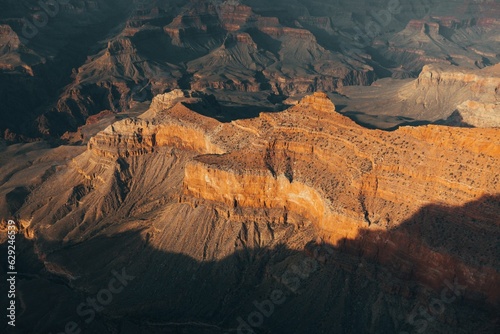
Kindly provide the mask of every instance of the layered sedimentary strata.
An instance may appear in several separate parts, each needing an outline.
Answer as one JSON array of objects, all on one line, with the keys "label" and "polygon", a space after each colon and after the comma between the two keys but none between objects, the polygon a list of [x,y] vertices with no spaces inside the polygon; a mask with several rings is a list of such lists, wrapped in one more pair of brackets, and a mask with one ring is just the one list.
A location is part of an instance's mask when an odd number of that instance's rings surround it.
[{"label": "layered sedimentary strata", "polygon": [[500,64],[485,68],[479,71],[475,71],[453,67],[430,65],[428,65],[423,67],[422,71],[415,83],[415,87],[424,86],[437,86],[438,84],[467,86],[472,94],[481,94],[481,98],[486,102],[495,101],[498,97],[498,92],[500,89]]},{"label": "layered sedimentary strata", "polygon": [[[458,17],[432,15],[409,20],[405,28],[388,39],[388,45],[381,39],[375,42],[376,46],[387,59],[388,63],[403,64],[405,71],[411,72],[415,75],[424,64],[434,63],[458,65],[470,68],[481,68],[497,62],[491,60],[496,59],[497,29],[499,22],[495,15],[498,10],[498,4],[492,4],[492,8],[482,11],[478,18],[472,19],[463,14]],[[464,40],[472,40],[467,46],[461,46]],[[392,75],[397,78],[398,70]]]},{"label": "layered sedimentary strata", "polygon": [[498,64],[481,69],[472,70],[454,66],[433,64],[424,66],[417,79],[396,80],[390,79],[381,80],[368,87],[344,87],[339,91],[348,98],[333,96],[337,103],[345,105],[341,112],[352,117],[361,123],[369,124],[377,128],[393,128],[399,125],[407,125],[429,123],[447,124],[455,126],[498,127],[498,112],[494,111],[498,108],[500,84],[500,74]]},{"label": "layered sedimentary strata", "polygon": [[[35,172],[43,176],[30,192],[21,187],[24,175],[13,167],[7,170],[9,178],[2,192],[8,200],[0,202],[2,213],[13,209],[19,216],[19,229],[34,243],[35,256],[46,271],[68,280],[76,287],[98,286],[107,280],[102,268],[126,266],[138,280],[116,308],[109,308],[109,315],[120,318],[124,312],[151,320],[150,310],[169,323],[181,319],[175,312],[180,309],[194,319],[204,319],[206,312],[229,328],[237,327],[230,322],[248,310],[241,306],[283,285],[283,271],[295,265],[293,258],[314,257],[320,267],[315,275],[303,280],[304,299],[290,299],[288,307],[268,323],[271,329],[281,325],[280,319],[294,322],[288,311],[312,299],[323,318],[325,306],[332,305],[347,316],[346,305],[337,298],[347,279],[356,281],[341,300],[360,299],[363,306],[352,306],[363,319],[378,322],[371,329],[361,324],[357,331],[401,330],[417,299],[438,297],[446,282],[457,281],[466,288],[456,305],[447,305],[449,313],[432,324],[432,328],[470,328],[454,319],[468,313],[471,302],[482,306],[475,314],[486,322],[500,300],[498,251],[499,173],[500,146],[498,129],[453,128],[442,126],[403,127],[391,132],[363,128],[340,114],[326,94],[318,93],[305,97],[294,106],[282,112],[261,113],[258,117],[222,123],[205,115],[217,112],[215,103],[205,94],[191,91],[173,91],[156,97],[148,111],[139,117],[118,121],[93,137],[82,154],[66,148],[58,165],[43,172],[52,161],[45,162]],[[32,282],[26,282],[22,291],[29,296]],[[15,147],[5,155],[23,154]],[[179,296],[179,285],[190,291]],[[345,328],[346,324],[339,325],[333,318],[330,325]],[[171,288],[165,289],[165,279]]]},{"label": "layered sedimentary strata", "polygon": [[500,103],[482,103],[475,101],[467,100],[458,106],[456,111],[448,118],[446,123],[451,125],[460,126],[487,127],[500,127],[500,120],[499,116],[500,112]]},{"label": "layered sedimentary strata", "polygon": [[[493,111],[499,100],[500,82],[500,66],[496,65],[475,71],[446,66],[426,65],[417,79],[410,85],[406,85],[399,90],[399,98],[403,100],[412,100],[434,114],[434,119],[444,119],[452,112],[457,110],[462,112],[470,121],[470,125],[480,127],[498,127],[498,113]],[[483,105],[483,110],[478,106]]]},{"label": "layered sedimentary strata", "polygon": [[[81,1],[77,3],[67,1],[43,2],[29,0],[22,3],[11,1],[3,1],[0,16],[0,23],[2,27],[0,35],[0,124],[3,133],[8,128],[6,139],[14,141],[23,141],[49,134],[59,136],[69,130],[75,130],[75,117],[80,125],[84,124],[84,118],[89,114],[88,99],[89,95],[97,91],[92,89],[87,90],[83,89],[76,94],[88,96],[78,100],[76,104],[69,103],[71,107],[63,106],[61,114],[43,115],[57,104],[57,97],[68,83],[74,80],[72,69],[76,69],[84,63],[89,50],[93,48],[97,40],[102,40],[103,34],[107,34],[109,29],[127,16],[128,4],[123,1]],[[97,111],[91,110],[91,114],[110,108],[99,106]],[[100,105],[99,98],[93,97],[94,104]],[[64,93],[60,100],[70,99]]]},{"label": "layered sedimentary strata", "polygon": [[[195,113],[180,102],[180,98],[185,103],[199,100],[195,98],[188,98],[180,89],[173,92],[155,97],[150,108],[146,113],[146,118],[128,119],[115,123],[99,133],[89,141],[88,148],[100,156],[107,156],[117,158],[144,154],[153,152],[157,147],[174,146],[183,149],[191,150],[201,153],[224,153],[222,149],[211,141],[208,130],[217,127],[216,120],[204,122],[203,117]],[[169,116],[163,114],[165,110],[169,110]]]},{"label": "layered sedimentary strata", "polygon": [[[0,64],[2,83],[2,131],[8,140],[30,140],[25,137],[59,137],[68,131],[74,132],[90,117],[105,110],[123,111],[158,94],[178,88],[195,90],[230,91],[247,93],[238,102],[243,106],[256,92],[268,94],[267,109],[281,108],[274,95],[284,99],[316,91],[336,91],[349,85],[369,85],[381,77],[408,78],[417,76],[424,65],[434,63],[464,66],[468,68],[483,68],[498,62],[498,2],[484,3],[454,1],[428,6],[408,0],[400,1],[397,6],[375,2],[339,0],[334,5],[325,0],[291,5],[287,2],[277,0],[268,4],[259,0],[240,2],[203,0],[197,1],[138,2],[130,0],[109,3],[105,1],[83,1],[78,5],[70,3],[59,6],[55,20],[50,20],[49,29],[33,25],[33,18],[45,15],[37,0],[29,0],[22,6],[10,0],[0,15]],[[82,19],[84,23],[75,25],[74,20]]]},{"label": "layered sedimentary strata", "polygon": [[[456,239],[441,238],[442,245],[437,246],[429,241],[434,236],[416,234],[406,225],[426,224],[426,217],[412,217],[420,208],[436,203],[445,206],[455,206],[500,192],[498,173],[500,146],[497,129],[455,129],[441,126],[403,127],[393,132],[364,129],[335,111],[335,107],[326,94],[316,93],[303,99],[297,105],[281,113],[263,113],[258,118],[221,123],[193,112],[180,102],[165,110],[151,110],[140,119],[117,122],[89,142],[89,149],[97,155],[115,158],[151,154],[162,147],[174,147],[195,152],[199,155],[186,163],[183,181],[183,198],[197,198],[229,208],[277,210],[279,216],[289,212],[313,223],[322,239],[351,253],[361,252],[374,261],[401,267],[398,275],[425,283],[437,289],[443,280],[459,277],[492,303],[499,302],[498,290],[491,290],[491,283],[499,280],[496,246],[487,241],[487,236],[475,236],[485,240],[480,249],[484,259],[479,263],[475,255],[454,247]],[[494,213],[497,209],[493,203],[488,212],[465,212],[455,220],[458,227],[476,220],[487,229],[499,229]],[[156,98],[159,102],[171,99],[165,95]],[[180,92],[173,92],[171,97],[175,100]],[[447,221],[445,225],[453,225],[454,221]]]}]

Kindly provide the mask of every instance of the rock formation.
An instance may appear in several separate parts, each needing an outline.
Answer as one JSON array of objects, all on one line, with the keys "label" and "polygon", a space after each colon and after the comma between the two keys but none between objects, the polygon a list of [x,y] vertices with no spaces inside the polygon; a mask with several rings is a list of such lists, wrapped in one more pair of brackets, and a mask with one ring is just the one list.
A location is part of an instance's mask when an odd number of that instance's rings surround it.
[{"label": "rock formation", "polygon": [[[477,69],[498,63],[498,3],[456,0],[443,3],[432,3],[401,0],[396,7],[390,1],[385,9],[377,2],[338,0],[333,4],[325,0],[312,2],[275,0],[271,3],[253,0],[244,3],[218,0],[190,1],[173,0],[165,1],[84,1],[59,5],[55,18],[39,29],[33,23],[33,19],[45,13],[36,0],[28,0],[26,6],[5,0],[5,9],[0,15],[0,111],[0,130],[10,141],[29,141],[41,138],[59,138],[67,132],[74,132],[85,123],[87,118],[105,111],[121,112],[164,92],[178,89],[207,90],[224,101],[229,92],[233,92],[232,104],[247,107],[250,100],[265,100],[267,110],[281,109],[280,101],[316,91],[335,92],[347,86],[369,85],[381,77],[406,78],[418,76],[423,66],[435,63],[456,65]],[[230,119],[241,117],[234,109]],[[82,24],[74,25],[80,17]]]},{"label": "rock formation", "polygon": [[[193,0],[143,1],[131,0],[27,1],[0,0],[0,133],[0,253],[7,254],[7,220],[13,219],[16,232],[17,333],[226,333],[499,333],[500,309],[500,217],[499,2],[488,0],[413,1],[321,0]],[[3,321],[0,332],[12,331]]]},{"label": "rock formation", "polygon": [[497,113],[499,100],[500,78],[499,66],[495,65],[479,70],[471,70],[454,66],[433,64],[425,66],[416,80],[382,80],[375,83],[370,87],[354,89],[345,87],[339,91],[349,98],[334,97],[338,103],[347,105],[341,112],[351,116],[358,121],[379,128],[393,128],[400,125],[416,125],[424,123],[437,123],[455,126],[498,127],[499,114]]},{"label": "rock formation", "polygon": [[[57,173],[46,172],[31,194],[22,195],[18,189],[22,175],[14,169],[1,191],[26,197],[16,206],[4,207],[19,213],[20,230],[30,239],[25,249],[35,248],[35,260],[51,274],[65,279],[78,290],[106,284],[106,270],[125,266],[136,276],[133,288],[116,297],[121,302],[105,311],[106,317],[90,326],[112,326],[107,317],[120,320],[124,313],[142,321],[127,325],[168,330],[174,323],[192,333],[207,325],[214,334],[239,327],[237,318],[251,312],[252,302],[283,284],[282,273],[300,259],[314,258],[320,266],[316,274],[303,276],[303,293],[291,298],[288,304],[254,332],[279,332],[285,328],[302,328],[327,315],[326,308],[330,304],[344,317],[352,318],[351,308],[362,320],[353,331],[379,332],[407,330],[405,319],[418,299],[433,300],[448,282],[457,281],[467,288],[458,302],[446,306],[448,312],[428,326],[442,332],[464,332],[491,321],[500,300],[498,251],[499,173],[500,146],[498,129],[452,128],[441,126],[404,127],[392,132],[365,129],[339,113],[325,93],[314,93],[282,113],[262,113],[256,118],[222,123],[188,108],[207,98],[202,93],[176,91],[155,97],[150,110],[139,117],[116,122],[90,140],[86,151],[56,166]],[[333,319],[315,324],[317,331],[332,327],[349,332],[351,324]],[[293,321],[298,304],[315,311],[302,325]],[[458,321],[477,303],[477,321]],[[21,290],[28,297],[36,282],[25,281]],[[26,313],[37,319],[42,315],[28,304]],[[53,323],[42,321],[39,328],[52,330]],[[70,306],[74,297],[66,293],[63,300]],[[484,325],[485,332],[494,332],[493,327]],[[353,282],[365,282],[368,290]],[[182,299],[178,289],[187,289]],[[340,300],[334,291],[344,291]],[[48,281],[49,290],[58,289]],[[342,288],[351,279],[353,286]],[[303,306],[313,298],[313,305]]]},{"label": "rock formation", "polygon": [[500,104],[488,103],[482,103],[475,101],[468,100],[458,106],[456,110],[448,119],[446,124],[463,126],[486,127],[500,127],[500,120],[499,116],[500,110]]}]

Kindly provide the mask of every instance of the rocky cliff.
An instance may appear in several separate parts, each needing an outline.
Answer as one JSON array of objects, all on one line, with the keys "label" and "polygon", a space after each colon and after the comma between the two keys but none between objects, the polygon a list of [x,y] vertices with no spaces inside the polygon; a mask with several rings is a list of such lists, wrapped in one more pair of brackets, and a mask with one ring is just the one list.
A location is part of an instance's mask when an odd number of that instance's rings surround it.
[{"label": "rocky cliff", "polygon": [[402,80],[383,79],[368,87],[357,88],[345,87],[339,90],[346,97],[333,96],[337,103],[345,106],[341,112],[355,119],[362,124],[391,129],[401,125],[419,125],[432,123],[445,124],[456,126],[483,127],[498,127],[498,111],[500,80],[500,74],[498,64],[481,69],[472,70],[454,66],[433,64],[424,66],[418,78]]},{"label": "rocky cliff", "polygon": [[[374,43],[389,63],[398,64],[406,63],[401,70],[393,72],[393,77],[399,77],[405,72],[412,72],[415,76],[424,64],[435,63],[440,64],[457,65],[469,68],[481,68],[496,63],[493,59],[497,53],[494,46],[497,42],[497,34],[499,22],[495,15],[498,10],[498,4],[491,3],[491,8],[483,10],[480,18],[472,19],[468,15],[448,16],[433,15],[411,20],[407,24],[405,28],[390,38],[387,46],[380,40]],[[477,38],[479,36],[484,36],[464,48],[460,46],[463,41]]]},{"label": "rocky cliff", "polygon": [[[472,284],[495,304],[499,296],[488,288],[492,281],[498,280],[497,265],[494,259],[483,267],[478,265],[472,256],[462,253],[441,254],[439,260],[434,256],[435,250],[417,237],[396,228],[413,212],[430,203],[440,203],[452,206],[491,194],[496,194],[500,186],[495,166],[499,153],[498,130],[452,131],[441,127],[403,128],[392,133],[364,130],[336,113],[333,106],[324,94],[314,94],[286,112],[275,115],[262,115],[259,120],[233,122],[240,131],[248,131],[249,147],[219,156],[202,156],[186,166],[184,185],[187,194],[236,207],[275,208],[294,212],[314,223],[323,239],[340,247],[348,240],[358,240],[345,246],[352,252],[369,252],[374,258],[383,262],[391,257],[386,252],[396,255],[401,249],[414,248],[420,250],[412,256],[411,263],[419,263],[419,270],[413,266],[400,270],[400,275],[421,279],[437,287],[445,279],[457,275]],[[396,230],[388,233],[385,240],[372,239],[366,231],[381,232]],[[458,162],[449,151],[460,155],[460,166],[452,167]],[[489,224],[495,225],[495,217],[489,216]],[[477,277],[470,280],[466,277],[471,270],[475,272],[471,277]],[[266,129],[263,133],[255,133],[255,129]],[[492,256],[494,247],[485,251]],[[408,186],[415,191],[408,195]],[[476,263],[473,270],[469,263]],[[445,262],[447,270],[441,270]],[[491,166],[483,170],[481,166]]]},{"label": "rocky cliff", "polygon": [[[381,77],[405,78],[417,77],[424,65],[436,63],[462,66],[466,68],[482,68],[498,63],[498,3],[455,0],[451,2],[427,4],[404,0],[388,4],[361,0],[351,1],[340,0],[332,4],[325,0],[308,3],[296,0],[293,4],[279,0],[269,3],[257,0],[242,2],[216,0],[188,1],[177,0],[149,2],[130,0],[109,3],[105,1],[84,1],[57,5],[54,13],[34,0],[28,0],[25,5],[6,0],[0,18],[0,62],[1,130],[4,138],[13,141],[28,141],[45,137],[67,137],[66,132],[74,132],[91,117],[104,111],[121,112],[164,92],[178,89],[208,90],[224,99],[228,91],[234,92],[232,102],[244,107],[257,95],[267,103],[266,110],[281,109],[280,101],[316,91],[335,92],[346,86],[366,86]],[[34,25],[34,19],[45,15],[59,18]],[[242,116],[234,110],[231,120]]]},{"label": "rocky cliff", "polygon": [[[122,306],[107,311],[113,318],[124,312],[149,320],[151,310],[165,321],[156,324],[164,329],[183,318],[170,312],[179,308],[192,319],[208,324],[218,318],[222,327],[212,331],[219,334],[225,328],[238,328],[231,320],[247,310],[241,301],[254,298],[282,280],[279,273],[292,264],[289,252],[299,252],[293,258],[313,258],[320,266],[317,275],[304,281],[304,295],[290,301],[292,308],[302,301],[314,299],[319,313],[329,302],[349,318],[347,308],[352,306],[364,320],[355,331],[403,330],[407,325],[405,318],[417,298],[433,300],[448,282],[457,281],[466,288],[459,303],[447,306],[447,314],[429,326],[443,332],[468,331],[475,322],[457,322],[470,305],[480,305],[476,317],[482,322],[495,321],[487,314],[497,309],[499,301],[498,224],[500,181],[498,177],[500,146],[498,129],[451,128],[442,126],[404,127],[392,132],[365,129],[340,114],[326,94],[320,92],[306,97],[283,113],[261,113],[257,118],[221,123],[192,110],[206,99],[205,95],[190,91],[174,91],[156,97],[148,111],[139,117],[116,122],[90,140],[86,151],[58,167],[58,172],[46,177],[17,209],[21,229],[36,245],[36,255],[53,275],[68,277],[73,286],[97,286],[105,274],[87,260],[67,261],[68,257],[79,258],[91,248],[96,252],[106,245],[106,238],[116,238],[106,253],[128,251],[108,261],[118,267],[130,252],[130,270],[140,274],[136,288],[124,294]],[[213,294],[194,288],[187,301],[170,289],[155,294],[141,285],[158,286],[169,277],[176,277],[189,286],[203,280],[212,282]],[[350,306],[340,303],[331,293],[340,289],[339,276],[368,283],[371,293],[356,284],[346,290],[357,297],[346,297]],[[294,322],[290,315],[280,314],[264,327],[279,333],[280,320]],[[238,293],[240,284],[257,284],[246,297]],[[349,324],[333,320],[326,325],[345,329]],[[135,256],[146,253],[152,264],[146,265]],[[212,281],[215,272],[226,272],[223,280]],[[349,303],[359,297],[363,302],[357,306]],[[14,169],[10,183],[19,179]],[[204,302],[193,307],[191,298]],[[31,284],[26,283],[23,291],[29,292]],[[84,271],[100,273],[88,277]],[[369,318],[377,324],[368,328]],[[284,241],[290,250],[280,248]]]}]

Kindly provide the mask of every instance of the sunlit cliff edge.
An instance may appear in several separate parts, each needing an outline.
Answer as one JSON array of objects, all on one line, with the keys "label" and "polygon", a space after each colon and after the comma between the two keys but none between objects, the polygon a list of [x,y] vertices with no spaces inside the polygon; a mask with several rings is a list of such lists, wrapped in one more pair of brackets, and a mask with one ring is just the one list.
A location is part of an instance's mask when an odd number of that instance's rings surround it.
[{"label": "sunlit cliff edge", "polygon": [[[325,93],[315,93],[284,112],[262,113],[256,118],[221,123],[191,110],[190,106],[201,104],[206,97],[201,93],[178,90],[155,97],[150,109],[140,117],[118,121],[89,140],[87,151],[73,159],[61,176],[50,178],[37,189],[20,212],[24,222],[31,221],[30,233],[66,243],[80,242],[113,224],[110,217],[130,217],[171,210],[172,205],[208,206],[233,223],[251,220],[264,223],[271,221],[278,224],[302,226],[305,221],[312,223],[318,238],[348,253],[356,254],[382,265],[390,265],[399,277],[439,289],[443,281],[457,278],[474,291],[467,298],[486,300],[494,306],[500,301],[498,246],[491,238],[499,229],[497,196],[500,191],[499,173],[500,157],[500,129],[454,128],[442,126],[403,127],[393,132],[365,129],[335,111],[335,107]],[[437,205],[451,208],[485,199],[481,210],[465,210],[452,219],[445,217],[443,222],[431,215],[414,216],[420,209]],[[180,222],[193,220],[178,213]],[[460,233],[460,228],[475,231],[467,235]],[[35,196],[42,192],[49,200]]]}]

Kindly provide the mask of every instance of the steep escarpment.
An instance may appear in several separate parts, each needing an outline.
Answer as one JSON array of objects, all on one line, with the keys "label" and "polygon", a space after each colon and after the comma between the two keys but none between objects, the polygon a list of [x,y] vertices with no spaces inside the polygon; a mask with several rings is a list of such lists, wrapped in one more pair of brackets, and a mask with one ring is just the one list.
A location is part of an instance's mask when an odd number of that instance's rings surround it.
[{"label": "steep escarpment", "polygon": [[[116,297],[121,302],[107,309],[104,317],[91,326],[110,324],[108,317],[120,320],[124,312],[142,320],[135,326],[150,330],[154,321],[157,330],[171,328],[173,321],[190,333],[200,330],[189,326],[209,326],[215,334],[239,328],[238,318],[251,313],[252,302],[288,284],[284,272],[312,260],[316,269],[300,276],[299,293],[287,294],[287,303],[262,327],[255,327],[255,332],[281,332],[284,322],[296,325],[294,309],[310,309],[322,319],[329,304],[348,319],[354,313],[366,320],[354,330],[371,332],[404,330],[412,326],[405,321],[416,301],[437,299],[446,282],[457,282],[466,288],[455,303],[446,305],[447,313],[428,326],[439,331],[467,332],[479,322],[489,323],[499,301],[498,218],[500,183],[498,176],[500,149],[498,129],[451,128],[442,126],[404,127],[392,132],[364,129],[340,114],[325,93],[314,93],[282,113],[263,113],[254,118],[223,123],[190,109],[194,106],[214,107],[214,103],[203,103],[206,96],[194,91],[176,91],[156,97],[148,111],[137,118],[117,121],[91,139],[85,152],[57,165],[57,173],[47,174],[14,210],[20,221],[19,229],[32,239],[41,266],[56,277],[64,277],[78,292],[93,293],[85,287],[98,287],[106,282],[107,270],[125,265],[135,280],[131,289]],[[333,319],[313,326],[350,330],[350,322]],[[475,322],[457,321],[471,310],[476,305]],[[20,187],[18,173],[12,169],[12,187]],[[25,281],[22,290],[28,296],[35,282]],[[42,320],[37,326],[52,328],[50,323]],[[40,314],[27,306],[25,314]],[[181,299],[178,292],[181,286],[187,288]],[[302,321],[311,325],[316,315]],[[70,293],[63,298],[69,304],[72,297]],[[48,283],[47,291],[57,288]],[[163,288],[167,279],[171,288]]]},{"label": "steep escarpment", "polygon": [[[225,2],[219,5],[208,4],[204,7],[193,8],[175,19],[165,30],[178,46],[198,49],[203,46],[209,53],[188,63],[187,71],[191,74],[191,88],[199,90],[205,88],[233,90],[248,92],[271,90],[275,94],[293,95],[299,92],[311,92],[324,89],[333,90],[342,85],[368,84],[376,77],[371,67],[345,58],[321,46],[313,33],[305,29],[283,26],[276,17],[264,17],[253,12],[251,7]],[[193,44],[191,36],[196,36],[197,44]],[[309,71],[313,65],[313,72]]]},{"label": "steep escarpment", "polygon": [[463,86],[469,86],[472,94],[484,93],[484,102],[494,101],[500,85],[500,66],[496,65],[477,71],[464,70],[456,67],[441,67],[433,65],[428,65],[423,68],[418,80],[415,83],[415,87],[424,86],[430,86],[439,84],[452,85],[457,84]]},{"label": "steep escarpment", "polygon": [[[499,104],[500,76],[500,67],[497,65],[474,71],[466,70],[461,70],[455,67],[442,67],[431,65],[424,67],[417,80],[411,85],[401,88],[399,96],[401,99],[414,101],[422,106],[422,113],[426,109],[434,112],[433,119],[444,119],[452,112],[473,105],[465,103],[468,101],[474,101],[480,104],[488,104],[492,107]],[[494,112],[484,117],[484,122],[471,120],[471,125],[477,126],[492,127],[497,126],[498,121],[494,121],[496,117]],[[493,120],[490,122],[486,121],[489,117]],[[474,113],[471,107],[470,114]],[[480,113],[476,117],[481,118]]]},{"label": "steep escarpment", "polygon": [[439,65],[434,64],[424,66],[417,79],[396,80],[388,79],[381,80],[368,87],[353,89],[349,87],[343,87],[340,91],[345,97],[333,96],[337,103],[346,106],[341,112],[364,124],[379,128],[387,128],[392,129],[401,125],[418,125],[431,123],[446,124],[455,126],[492,127],[498,127],[498,115],[497,111],[499,102],[500,74],[498,64],[478,70],[470,70],[455,66]]},{"label": "steep escarpment", "polygon": [[99,133],[89,141],[88,146],[89,150],[100,156],[118,158],[145,154],[150,153],[161,147],[176,146],[181,149],[193,150],[201,154],[214,153],[224,153],[223,147],[212,142],[209,131],[218,127],[217,121],[209,119],[195,113],[182,103],[190,104],[199,103],[204,94],[193,92],[184,94],[180,89],[175,91],[155,97],[149,110],[140,119],[127,119],[115,123]]},{"label": "steep escarpment", "polygon": [[[248,131],[248,137],[254,137],[253,128],[267,129],[261,137],[270,139],[262,143],[256,137],[250,150],[245,148],[220,156],[201,156],[187,166],[184,184],[187,194],[236,207],[277,208],[294,212],[313,222],[319,229],[321,237],[336,245],[342,245],[345,240],[357,240],[362,228],[371,231],[390,231],[423,206],[432,203],[455,205],[498,192],[499,182],[495,166],[499,151],[497,130],[454,130],[433,126],[418,129],[404,128],[391,133],[364,130],[334,112],[333,105],[329,109],[326,96],[317,94],[284,113],[262,116],[259,120],[239,121],[233,123],[243,131]],[[396,249],[418,248],[419,252],[409,262],[422,263],[418,271],[414,265],[400,271],[402,275],[423,280],[435,287],[443,280],[458,275],[466,280],[466,272],[473,270],[479,278],[467,281],[485,296],[489,294],[490,278],[498,280],[498,265],[492,256],[495,251],[491,243],[484,250],[491,258],[484,267],[478,265],[472,256],[458,251],[444,254],[439,261],[430,255],[436,251],[420,241],[421,235],[415,236],[398,231],[388,233],[385,241],[363,236],[361,244],[353,243],[352,252],[363,251],[364,247],[383,253],[388,239],[393,244],[391,252],[398,253]],[[484,221],[495,227],[494,217],[489,217]],[[492,292],[491,301],[497,300],[496,292]],[[439,269],[446,262],[446,270]],[[483,170],[481,166],[491,166]],[[479,274],[483,270],[488,274]]]},{"label": "steep escarpment", "polygon": [[483,103],[476,101],[467,100],[458,106],[455,112],[447,119],[446,124],[458,126],[490,127],[500,127],[500,118],[498,117],[500,110],[500,103]]},{"label": "steep escarpment", "polygon": [[[319,90],[333,90],[345,85],[363,85],[371,83],[376,77],[372,68],[357,61],[352,61],[320,46],[312,33],[307,30],[283,26],[276,17],[267,18],[254,13],[251,7],[239,4],[203,1],[186,4],[181,11],[172,3],[161,7],[147,6],[143,11],[134,13],[120,32],[108,40],[107,46],[96,54],[88,57],[86,62],[73,72],[72,83],[66,87],[55,105],[37,121],[43,133],[59,136],[68,131],[73,132],[91,116],[106,110],[117,112],[125,110],[158,94],[178,88],[188,88],[196,90],[233,91],[252,93],[267,91],[269,95],[288,95]],[[178,13],[173,18],[167,13]]]},{"label": "steep escarpment", "polygon": [[[498,9],[492,1],[490,9],[485,9],[479,18],[475,18],[445,15],[441,16],[433,16],[410,20],[405,29],[390,37],[386,46],[382,40],[375,42],[380,52],[380,56],[384,57],[387,64],[405,64],[393,73],[393,77],[400,77],[406,74],[416,75],[424,64],[434,63],[448,65],[456,65],[468,68],[482,68],[496,63],[497,30],[500,22],[494,14]],[[465,48],[462,43],[466,40],[472,41]]]},{"label": "steep escarpment", "polygon": [[[73,130],[62,116],[56,120],[52,115],[46,117],[42,116],[55,104],[62,89],[71,82],[72,69],[77,68],[84,63],[90,49],[116,24],[127,16],[129,1],[81,1],[77,4],[70,2],[61,3],[57,0],[54,4],[31,0],[21,3],[10,1],[3,1],[0,16],[0,101],[0,130],[4,138],[10,141],[28,141],[51,134],[58,136],[68,130]],[[74,112],[77,117],[82,113]]]},{"label": "steep escarpment", "polygon": [[[409,0],[387,3],[359,0],[355,2],[340,0],[332,4],[325,0],[308,3],[296,0],[293,4],[277,0],[270,3],[254,0],[244,2],[219,0],[185,1],[86,1],[40,5],[37,0],[30,0],[21,4],[5,0],[0,18],[0,95],[2,103],[1,130],[4,138],[10,141],[30,141],[42,138],[78,137],[78,130],[89,118],[104,112],[118,113],[133,108],[159,94],[176,89],[208,90],[233,108],[229,120],[244,117],[244,108],[282,109],[281,101],[317,91],[337,92],[348,86],[368,86],[381,77],[404,78],[417,77],[423,66],[436,63],[475,69],[491,66],[498,62],[498,3],[456,0],[443,3],[414,2]],[[232,99],[226,102],[227,91],[232,93]]]},{"label": "steep escarpment", "polygon": [[64,92],[60,97],[55,107],[41,117],[45,122],[44,126],[54,134],[59,136],[66,131],[74,132],[78,126],[85,124],[87,118],[105,110],[118,112],[129,109],[138,103],[151,99],[151,94],[157,94],[177,87],[176,81],[182,76],[177,68],[168,64],[147,64],[147,58],[139,54],[133,41],[129,36],[120,36],[108,42],[107,48],[94,56],[75,73],[74,82],[65,88]]}]

